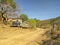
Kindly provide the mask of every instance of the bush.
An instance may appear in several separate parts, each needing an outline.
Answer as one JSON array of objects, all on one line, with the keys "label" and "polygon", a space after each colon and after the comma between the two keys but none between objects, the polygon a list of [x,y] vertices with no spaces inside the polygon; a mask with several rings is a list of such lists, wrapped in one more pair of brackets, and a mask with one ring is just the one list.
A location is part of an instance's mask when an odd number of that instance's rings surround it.
[{"label": "bush", "polygon": [[22,14],[21,13],[20,18],[23,22],[28,20],[28,16],[26,14]]},{"label": "bush", "polygon": [[29,18],[28,23],[31,28],[36,28],[36,20],[34,19],[30,19]]}]

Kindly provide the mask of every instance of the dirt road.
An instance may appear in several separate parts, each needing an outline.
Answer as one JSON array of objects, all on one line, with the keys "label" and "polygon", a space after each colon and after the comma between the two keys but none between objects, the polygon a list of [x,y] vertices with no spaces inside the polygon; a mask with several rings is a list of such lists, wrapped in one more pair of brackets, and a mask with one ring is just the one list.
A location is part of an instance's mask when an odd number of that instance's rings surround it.
[{"label": "dirt road", "polygon": [[[34,31],[28,31],[28,29],[27,30],[26,29],[25,30],[23,30],[19,28],[19,29],[18,28],[10,28],[10,29],[9,28],[7,29],[5,28],[5,30],[2,30],[2,29],[0,30],[0,45],[39,45],[36,43],[37,40],[42,40],[43,38],[42,37],[44,37],[44,36],[42,36],[45,33],[45,30],[44,29],[38,29]],[[9,30],[8,29],[9,29]],[[39,39],[40,38],[40,39]]]}]

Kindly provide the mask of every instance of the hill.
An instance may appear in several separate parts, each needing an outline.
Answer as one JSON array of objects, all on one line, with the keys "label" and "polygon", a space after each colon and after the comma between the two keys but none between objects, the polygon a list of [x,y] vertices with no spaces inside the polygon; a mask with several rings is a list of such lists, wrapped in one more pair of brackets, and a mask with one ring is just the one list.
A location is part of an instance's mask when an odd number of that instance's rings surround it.
[{"label": "hill", "polygon": [[58,17],[46,20],[44,20],[40,21],[39,26],[42,28],[50,28],[50,26],[53,22],[54,23],[56,24],[58,28],[60,28],[59,24],[60,26],[60,16]]}]

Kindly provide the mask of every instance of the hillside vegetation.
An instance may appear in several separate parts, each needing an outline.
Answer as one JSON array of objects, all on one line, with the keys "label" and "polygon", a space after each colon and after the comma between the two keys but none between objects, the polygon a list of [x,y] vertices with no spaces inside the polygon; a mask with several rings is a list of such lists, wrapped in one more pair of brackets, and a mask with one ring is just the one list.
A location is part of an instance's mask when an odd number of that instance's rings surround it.
[{"label": "hillside vegetation", "polygon": [[54,18],[46,20],[41,20],[43,21],[38,20],[37,24],[38,22],[37,27],[45,28],[49,28],[48,29],[52,26],[50,25],[54,23],[57,25],[59,31],[60,29],[60,17],[55,17],[57,18]]},{"label": "hillside vegetation", "polygon": [[41,28],[43,28],[49,30],[51,30],[46,32],[46,37],[47,35],[50,39],[43,40],[43,41],[42,45],[60,45],[60,17],[56,17],[58,18],[55,18],[47,20],[40,21],[41,23],[40,24]]}]

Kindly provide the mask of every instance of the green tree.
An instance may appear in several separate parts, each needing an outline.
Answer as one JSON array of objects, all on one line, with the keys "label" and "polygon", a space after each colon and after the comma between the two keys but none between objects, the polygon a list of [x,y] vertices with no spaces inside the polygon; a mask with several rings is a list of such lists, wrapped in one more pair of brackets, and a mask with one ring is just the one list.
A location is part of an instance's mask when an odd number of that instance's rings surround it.
[{"label": "green tree", "polygon": [[40,20],[36,20],[37,24],[37,28],[38,26],[40,29],[41,25],[41,21]]},{"label": "green tree", "polygon": [[36,28],[36,19],[30,19],[28,20],[28,24],[29,24],[31,28]]},{"label": "green tree", "polygon": [[28,16],[26,14],[22,14],[21,13],[20,18],[23,22],[28,20]]}]

